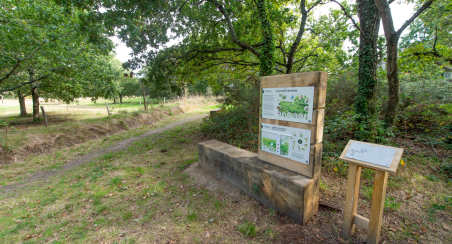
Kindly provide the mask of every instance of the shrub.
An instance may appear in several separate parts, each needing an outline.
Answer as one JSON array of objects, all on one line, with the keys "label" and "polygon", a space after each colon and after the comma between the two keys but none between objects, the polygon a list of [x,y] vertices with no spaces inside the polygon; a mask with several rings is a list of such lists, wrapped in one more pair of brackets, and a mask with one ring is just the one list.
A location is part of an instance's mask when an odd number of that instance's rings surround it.
[{"label": "shrub", "polygon": [[236,82],[229,86],[224,88],[225,92],[225,96],[218,101],[222,103],[222,109],[214,116],[205,119],[201,127],[201,131],[204,136],[231,144],[240,148],[244,148],[253,151],[257,152],[259,127],[258,113],[260,97],[259,79],[252,77],[244,82]]}]

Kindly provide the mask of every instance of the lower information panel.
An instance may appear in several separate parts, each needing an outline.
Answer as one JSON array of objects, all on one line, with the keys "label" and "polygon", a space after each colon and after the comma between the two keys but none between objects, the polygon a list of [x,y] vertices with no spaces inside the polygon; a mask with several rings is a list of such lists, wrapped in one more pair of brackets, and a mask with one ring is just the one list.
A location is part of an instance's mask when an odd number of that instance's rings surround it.
[{"label": "lower information panel", "polygon": [[301,163],[308,164],[310,163],[310,151],[311,131],[309,130],[291,127],[262,123],[261,124],[261,134],[260,136],[261,144],[260,150],[293,160]]}]

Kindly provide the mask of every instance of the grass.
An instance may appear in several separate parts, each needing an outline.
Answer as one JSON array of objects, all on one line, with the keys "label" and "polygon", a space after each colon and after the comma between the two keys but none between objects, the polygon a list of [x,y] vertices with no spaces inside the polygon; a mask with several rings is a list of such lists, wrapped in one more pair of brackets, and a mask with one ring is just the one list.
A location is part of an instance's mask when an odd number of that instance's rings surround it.
[{"label": "grass", "polygon": [[31,118],[10,117],[0,117],[0,120],[5,119],[11,124],[5,127],[0,127],[0,146],[9,151],[11,155],[5,158],[3,153],[0,154],[0,158],[4,161],[12,161],[19,156],[25,156],[31,153],[35,155],[40,153],[49,151],[50,147],[65,147],[78,144],[91,139],[102,138],[108,141],[110,138],[109,134],[115,134],[122,131],[132,130],[137,128],[150,127],[149,125],[154,123],[168,116],[177,115],[184,112],[200,110],[207,111],[215,103],[213,99],[207,100],[203,98],[195,97],[185,101],[184,104],[175,103],[167,104],[164,106],[152,109],[146,113],[135,111],[128,113],[117,113],[110,116],[103,114],[94,118],[90,117],[91,111],[85,107],[80,109],[78,105],[71,105],[71,112],[74,107],[78,109],[76,115],[60,114],[51,114],[48,120],[50,125],[46,127],[42,124],[35,124],[31,123]]},{"label": "grass", "polygon": [[[210,110],[210,105],[209,107],[191,111],[177,115],[168,116],[158,120],[152,124],[147,125],[127,130],[119,130],[118,133],[103,137],[96,138],[85,142],[67,147],[67,146],[60,148],[56,147],[54,153],[46,153],[27,158],[26,160],[20,160],[12,164],[5,164],[0,166],[0,186],[18,182],[28,175],[38,170],[51,170],[61,168],[61,166],[68,162],[74,157],[88,153],[93,150],[100,148],[109,146],[127,138],[140,135],[144,132],[164,126],[172,122],[191,116],[205,114]],[[61,134],[68,133],[67,130],[74,130],[80,127],[70,128],[72,123],[61,124],[49,129],[52,133]],[[30,130],[24,130],[21,140],[36,133],[36,136],[44,137],[49,135],[47,133],[43,134],[36,128],[30,128]],[[113,158],[124,152],[105,154],[104,159]],[[78,121],[76,125],[84,126],[82,121]],[[116,120],[124,117],[117,115]],[[17,140],[20,141],[19,134]],[[62,128],[63,131],[57,131]]]},{"label": "grass", "polygon": [[237,225],[237,230],[241,233],[246,237],[252,237],[256,236],[256,228],[253,222],[250,222],[245,220],[244,223],[238,226]]},{"label": "grass", "polygon": [[[0,240],[7,243],[21,242],[28,243],[52,242],[56,243],[129,242],[147,242],[151,240],[158,243],[168,242],[175,240],[186,243],[197,243],[207,241],[232,243],[249,242],[243,238],[256,236],[251,242],[260,243],[265,242],[275,235],[275,230],[267,226],[272,215],[268,212],[260,217],[261,222],[248,224],[246,237],[229,227],[253,211],[256,202],[243,200],[244,204],[238,206],[224,193],[218,194],[208,191],[199,185],[184,172],[185,168],[197,160],[197,143],[199,139],[199,122],[192,122],[161,134],[140,140],[121,152],[105,154],[89,163],[64,174],[50,179],[42,184],[38,182],[19,192],[17,196],[10,198],[0,194]],[[58,150],[47,156],[60,163],[54,156],[64,155],[63,150]],[[24,164],[32,165],[35,161],[30,158]],[[162,147],[168,151],[162,152]],[[263,235],[257,237],[258,232]]]}]

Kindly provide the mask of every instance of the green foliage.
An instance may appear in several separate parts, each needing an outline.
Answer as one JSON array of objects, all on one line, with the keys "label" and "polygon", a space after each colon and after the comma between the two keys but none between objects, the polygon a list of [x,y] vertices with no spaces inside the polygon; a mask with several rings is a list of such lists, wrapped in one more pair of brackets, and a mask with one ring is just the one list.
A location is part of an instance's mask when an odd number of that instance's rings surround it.
[{"label": "green foliage", "polygon": [[273,29],[271,23],[268,18],[268,10],[267,10],[269,3],[265,0],[257,0],[256,4],[259,18],[263,46],[260,52],[260,74],[263,76],[268,76],[273,73],[273,69],[275,62],[274,54],[276,47],[275,49],[273,34]]},{"label": "green foliage", "polygon": [[105,97],[114,92],[115,88],[113,80],[118,74],[112,67],[110,63],[111,58],[110,53],[113,47],[112,43],[103,33],[100,22],[84,22],[89,13],[76,8],[63,8],[52,1],[42,0],[30,2],[26,0],[19,0],[12,2],[2,2],[1,12],[0,41],[3,47],[0,53],[0,91],[12,91],[20,88],[26,95],[30,85],[39,89],[40,96],[50,99],[58,99],[69,102],[79,97],[88,96],[95,98],[100,97]]},{"label": "green foliage", "polygon": [[254,237],[256,234],[256,230],[254,222],[250,222],[246,220],[241,225],[237,226],[237,230],[244,235],[246,236],[244,237]]},{"label": "green foliage", "polygon": [[259,81],[256,77],[246,82],[236,82],[232,85],[224,88],[225,92],[225,97],[219,100],[222,104],[222,109],[213,116],[205,119],[201,127],[201,131],[204,136],[222,141],[233,145],[253,151],[257,151],[259,127],[258,122],[259,94],[260,96]]},{"label": "green foliage", "polygon": [[197,216],[195,212],[190,212],[192,213],[188,213],[186,216],[187,219],[192,222],[196,220]]},{"label": "green foliage", "polygon": [[401,206],[402,203],[401,202],[397,202],[395,198],[391,196],[386,196],[384,205],[386,210],[387,209],[393,211],[397,211]]},{"label": "green foliage", "polygon": [[443,165],[441,169],[441,172],[447,176],[448,178],[452,179],[452,163],[448,163],[444,165]]},{"label": "green foliage", "polygon": [[425,72],[442,73],[448,68],[451,72],[450,61],[452,57],[452,51],[450,47],[452,44],[452,33],[451,22],[452,4],[447,0],[438,0],[432,3],[431,8],[420,15],[410,26],[409,33],[401,38],[400,46],[403,50],[400,56],[399,65],[402,71],[406,71],[418,74],[424,74]]}]

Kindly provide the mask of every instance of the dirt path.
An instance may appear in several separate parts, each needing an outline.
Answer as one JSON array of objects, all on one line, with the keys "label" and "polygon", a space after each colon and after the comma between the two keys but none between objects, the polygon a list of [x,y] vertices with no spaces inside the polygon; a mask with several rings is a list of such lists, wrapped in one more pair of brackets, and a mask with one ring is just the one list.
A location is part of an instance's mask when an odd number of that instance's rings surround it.
[{"label": "dirt path", "polygon": [[119,142],[111,146],[93,151],[85,155],[78,157],[67,163],[63,165],[61,169],[50,171],[39,171],[26,178],[21,182],[16,183],[2,187],[0,187],[0,195],[9,193],[14,192],[33,183],[37,181],[44,181],[53,176],[61,174],[78,166],[87,163],[100,156],[102,156],[108,153],[121,151],[129,147],[131,143],[150,136],[156,134],[158,134],[171,129],[179,125],[185,124],[185,123],[203,118],[209,115],[199,115],[184,119],[160,128],[153,130],[147,132],[139,136],[130,138]]}]

